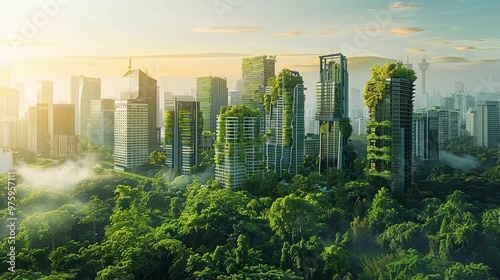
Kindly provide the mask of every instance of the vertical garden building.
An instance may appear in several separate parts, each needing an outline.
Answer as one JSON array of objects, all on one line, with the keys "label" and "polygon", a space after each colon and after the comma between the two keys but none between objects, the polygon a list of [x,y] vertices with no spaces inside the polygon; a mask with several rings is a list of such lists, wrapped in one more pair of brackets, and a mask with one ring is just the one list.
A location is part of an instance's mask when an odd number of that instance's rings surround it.
[{"label": "vertical garden building", "polygon": [[222,109],[217,122],[217,129],[215,145],[215,176],[224,187],[232,188],[240,186],[246,178],[255,174],[262,174],[264,170],[263,149],[262,139],[259,135],[259,129],[260,111],[248,108],[247,106],[241,105],[239,106],[229,106]]},{"label": "vertical garden building", "polygon": [[320,80],[317,85],[317,92],[316,96],[317,104],[316,120],[319,121],[320,131],[320,153],[319,166],[320,172],[328,170],[328,168],[333,167],[340,169],[344,169],[343,149],[347,144],[349,133],[343,129],[350,125],[348,119],[348,82],[347,61],[346,57],[341,54],[331,54],[333,55],[320,56]]},{"label": "vertical garden building", "polygon": [[305,100],[303,80],[298,72],[285,69],[274,79],[270,79],[270,92],[264,96],[265,118],[265,126],[267,130],[264,136],[265,142],[266,165],[267,169],[274,170],[281,177],[284,173],[291,174],[297,174],[302,170],[304,159],[304,138],[305,134],[304,121],[304,104]]},{"label": "vertical garden building", "polygon": [[412,178],[412,122],[413,104],[415,72],[399,63],[389,63],[382,67],[372,66],[372,78],[367,82],[363,96],[370,115],[370,119],[367,124],[369,131],[368,137],[369,142],[367,159],[369,160],[368,174],[385,178],[393,191],[401,191],[410,186]]},{"label": "vertical garden building", "polygon": [[196,101],[181,101],[174,99],[172,104],[166,108],[164,113],[165,125],[165,138],[166,166],[172,169],[177,174],[183,174],[185,175],[194,173],[199,163],[199,157],[202,135],[203,118],[200,109],[200,103]]}]

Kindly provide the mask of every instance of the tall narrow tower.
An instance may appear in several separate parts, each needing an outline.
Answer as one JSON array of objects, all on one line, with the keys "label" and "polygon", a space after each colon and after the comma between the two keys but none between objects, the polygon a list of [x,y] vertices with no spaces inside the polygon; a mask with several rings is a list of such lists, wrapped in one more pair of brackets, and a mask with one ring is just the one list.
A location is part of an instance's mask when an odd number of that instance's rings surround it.
[{"label": "tall narrow tower", "polygon": [[422,93],[421,98],[425,99],[424,100],[423,103],[423,107],[427,108],[429,107],[428,100],[429,100],[428,95],[426,91],[426,72],[428,69],[430,64],[426,62],[425,56],[422,60],[422,62],[417,65],[419,65],[419,69],[422,71],[422,77],[421,75],[422,83]]},{"label": "tall narrow tower", "polygon": [[320,151],[319,172],[326,171],[331,167],[336,167],[339,169],[344,169],[343,148],[346,146],[349,135],[344,135],[343,131],[345,127],[341,127],[348,117],[348,82],[347,61],[346,57],[339,53],[330,55],[320,56],[320,80],[317,84],[317,95],[316,93],[317,105],[316,120],[319,121],[320,129]]}]

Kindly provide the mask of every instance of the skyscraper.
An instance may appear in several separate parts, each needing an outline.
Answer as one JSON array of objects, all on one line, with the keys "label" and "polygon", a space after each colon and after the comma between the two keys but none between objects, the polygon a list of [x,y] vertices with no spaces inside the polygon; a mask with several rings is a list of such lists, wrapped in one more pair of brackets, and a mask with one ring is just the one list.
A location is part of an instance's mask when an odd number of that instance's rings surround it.
[{"label": "skyscraper", "polygon": [[29,111],[28,130],[28,149],[33,152],[37,154],[42,156],[46,156],[50,155],[49,132],[49,105],[46,103],[40,103],[33,107],[30,107]]},{"label": "skyscraper", "polygon": [[368,153],[367,158],[370,164],[368,174],[385,178],[393,191],[401,191],[410,186],[412,178],[412,120],[414,87],[413,83],[416,78],[414,71],[405,67],[400,63],[388,63],[382,67],[372,67],[372,77],[365,86],[364,98],[370,114],[370,119],[367,125],[370,131],[367,137],[370,143],[367,149]]},{"label": "skyscraper", "polygon": [[57,158],[75,157],[77,155],[78,139],[75,133],[75,125],[74,116],[75,104],[53,104],[52,111],[51,109],[49,118],[50,126],[50,138],[51,156]]},{"label": "skyscraper", "polygon": [[104,145],[112,149],[113,149],[114,145],[114,106],[115,100],[111,99],[100,99],[96,100],[90,100],[90,141],[92,145],[99,146]]},{"label": "skyscraper", "polygon": [[15,89],[8,87],[0,86],[0,120],[17,119],[19,118],[19,91]]},{"label": "skyscraper", "polygon": [[317,90],[316,97],[317,105],[316,120],[319,121],[320,131],[320,172],[326,171],[331,167],[335,167],[339,169],[344,169],[343,149],[347,144],[348,139],[344,129],[343,124],[349,125],[348,121],[348,82],[347,61],[346,57],[341,54],[333,54],[331,55],[320,56],[320,80],[317,85]]},{"label": "skyscraper", "polygon": [[129,71],[125,74],[121,80],[121,100],[128,100],[133,99],[147,104],[148,108],[147,135],[148,139],[147,143],[149,151],[158,150],[160,146],[160,127],[157,123],[157,81],[149,76],[141,70],[131,70],[131,66],[129,64]]},{"label": "skyscraper", "polygon": [[120,169],[122,170],[139,166],[148,163],[149,159],[148,140],[148,120],[149,116],[148,108],[148,104],[137,100],[132,99],[130,100],[115,100],[114,125],[114,161],[115,169]]},{"label": "skyscraper", "polygon": [[216,117],[220,112],[221,107],[228,105],[228,96],[227,79],[225,78],[207,76],[209,77],[198,77],[197,80],[196,99],[200,104],[200,108],[203,115],[203,131],[208,131],[215,134],[216,124]]},{"label": "skyscraper", "polygon": [[439,119],[437,114],[434,114],[425,109],[421,109],[413,112],[412,123],[412,155],[413,159],[430,160],[435,160],[439,159]]},{"label": "skyscraper", "polygon": [[264,164],[263,145],[261,137],[259,137],[260,128],[259,124],[260,120],[260,111],[249,108],[243,105],[238,106],[224,107],[218,117],[216,139],[214,146],[215,148],[215,176],[224,187],[231,188],[240,186],[246,178],[255,174],[263,174],[264,170]]},{"label": "skyscraper", "polygon": [[433,120],[437,121],[438,133],[438,143],[440,151],[444,150],[450,141],[460,136],[460,111],[451,109],[443,109],[436,106],[428,109],[429,118]]},{"label": "skyscraper", "polygon": [[51,81],[38,81],[37,86],[37,103],[38,103],[48,104],[49,110],[53,103],[53,82]]},{"label": "skyscraper", "polygon": [[97,100],[101,98],[101,80],[98,78],[89,78],[82,76],[71,76],[71,97],[70,102],[75,105],[75,133],[84,137],[89,137],[90,116],[91,112],[90,105],[91,100]]},{"label": "skyscraper", "polygon": [[485,147],[492,148],[496,147],[500,141],[500,124],[499,105],[499,101],[478,101],[477,106],[476,129],[475,142],[477,146],[481,146]]},{"label": "skyscraper", "polygon": [[164,116],[165,122],[165,136],[166,166],[172,169],[175,174],[182,174],[186,175],[191,174],[195,171],[200,162],[200,153],[203,124],[202,112],[200,110],[200,102],[196,101],[182,101],[174,99],[170,105],[166,107]]},{"label": "skyscraper", "polygon": [[276,56],[264,56],[266,55],[249,58],[243,58],[242,63],[242,104],[254,109],[259,108],[259,103],[262,104],[265,91],[269,78],[275,76],[275,70]]},{"label": "skyscraper", "polygon": [[267,169],[274,170],[281,178],[284,174],[298,174],[302,170],[304,159],[304,139],[305,135],[304,120],[304,104],[305,100],[303,80],[298,72],[285,69],[283,69],[274,82],[270,92],[264,96],[265,117],[266,127],[268,131],[265,135],[266,139],[265,149],[266,157],[265,157]]}]

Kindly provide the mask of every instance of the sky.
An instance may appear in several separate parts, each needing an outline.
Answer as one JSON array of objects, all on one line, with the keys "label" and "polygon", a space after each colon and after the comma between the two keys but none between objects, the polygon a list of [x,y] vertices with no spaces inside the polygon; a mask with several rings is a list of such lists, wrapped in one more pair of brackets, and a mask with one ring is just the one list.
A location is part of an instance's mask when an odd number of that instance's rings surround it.
[{"label": "sky", "polygon": [[[111,0],[107,1],[87,0],[0,0],[0,67],[11,68],[12,83],[25,83],[28,99],[35,100],[37,80],[54,80],[55,101],[69,101],[70,76],[77,75],[102,78],[102,96],[112,97],[117,95],[120,77],[127,71],[130,55],[132,59],[132,68],[145,70],[157,80],[162,89],[178,94],[189,93],[196,85],[196,77],[209,75],[227,77],[229,90],[234,88],[237,80],[241,78],[241,61],[243,57],[262,55],[277,55],[276,69],[288,68],[300,72],[304,79],[309,103],[314,101],[314,88],[319,76],[319,56],[332,53],[341,53],[347,56],[349,63],[350,87],[362,89],[370,75],[369,66],[395,60],[409,61],[420,77],[417,64],[425,57],[430,66],[427,72],[427,92],[437,91],[444,95],[454,92],[455,82],[463,82],[468,93],[500,91],[500,37],[498,13],[500,6],[499,0],[455,0],[403,2],[380,0],[305,0],[301,1],[283,0]],[[421,91],[420,80],[416,80],[416,92]]]}]

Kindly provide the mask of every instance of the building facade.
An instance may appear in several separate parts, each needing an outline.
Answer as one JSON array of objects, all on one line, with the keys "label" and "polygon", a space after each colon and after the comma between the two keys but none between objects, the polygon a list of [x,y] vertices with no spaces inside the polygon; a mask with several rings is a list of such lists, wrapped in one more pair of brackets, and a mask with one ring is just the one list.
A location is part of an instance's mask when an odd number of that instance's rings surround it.
[{"label": "building facade", "polygon": [[114,145],[114,112],[115,100],[111,99],[98,99],[96,100],[91,100],[90,104],[91,108],[90,113],[90,140],[91,144],[95,146],[99,146],[104,145],[112,149]]},{"label": "building facade", "polygon": [[129,65],[129,71],[121,78],[121,100],[136,100],[142,103],[147,104],[148,108],[147,132],[148,142],[147,140],[148,149],[150,152],[154,150],[159,150],[160,146],[160,131],[161,133],[160,125],[157,124],[157,81],[149,76],[141,70],[132,70]]},{"label": "building facade", "polygon": [[49,122],[49,105],[46,103],[40,103],[33,107],[30,107],[29,111],[28,120],[28,149],[38,155],[43,156],[50,156],[50,149]]},{"label": "building facade", "polygon": [[262,140],[259,136],[260,124],[260,111],[242,105],[223,108],[217,122],[217,129],[215,147],[215,176],[222,186],[229,188],[239,187],[245,179],[255,174],[263,174],[264,170],[264,163],[263,144]]},{"label": "building facade", "polygon": [[75,104],[54,104],[49,114],[50,140],[51,156],[57,158],[63,158],[74,157],[77,155],[78,145],[78,138],[75,134],[75,122],[74,118]]},{"label": "building facade", "polygon": [[203,117],[203,131],[210,131],[211,133],[215,133],[216,125],[216,116],[220,113],[220,109],[224,106],[228,106],[228,96],[227,79],[218,77],[209,76],[207,77],[198,77],[197,80],[196,101],[200,102],[200,107]]},{"label": "building facade", "polygon": [[172,106],[167,106],[164,114],[165,122],[165,130],[164,147],[166,154],[166,166],[172,169],[175,174],[180,174],[187,175],[195,172],[200,162],[200,156],[203,126],[203,120],[202,113],[200,109],[200,103],[196,101],[183,101],[174,99]]},{"label": "building facade", "polygon": [[412,125],[413,105],[415,72],[405,67],[400,63],[388,63],[384,67],[372,67],[372,78],[366,83],[364,98],[370,114],[370,119],[368,123],[369,133],[367,137],[369,141],[367,158],[369,162],[368,175],[384,177],[390,185],[392,191],[402,191],[410,186],[412,179]]},{"label": "building facade", "polygon": [[52,106],[53,102],[53,82],[51,81],[38,81],[37,84],[37,103],[49,104],[49,108]]},{"label": "building facade", "polygon": [[148,108],[148,104],[137,100],[115,100],[114,123],[114,161],[115,169],[123,170],[140,166],[149,163],[148,136],[148,119],[149,115]]},{"label": "building facade", "polygon": [[500,141],[500,122],[499,105],[499,101],[478,101],[477,106],[476,130],[475,141],[476,145],[489,148],[493,148],[497,146]]},{"label": "building facade", "polygon": [[263,97],[265,93],[265,89],[268,83],[268,79],[275,76],[275,70],[276,56],[263,56],[260,56],[248,58],[243,58],[242,63],[242,104],[254,109],[258,109],[260,104],[263,102]]},{"label": "building facade", "polygon": [[101,98],[101,78],[90,78],[82,76],[71,76],[71,96],[70,103],[75,105],[75,132],[76,134],[86,138],[90,136],[90,132],[91,104],[91,100],[97,100]]},{"label": "building facade", "polygon": [[335,167],[338,169],[344,169],[343,149],[347,144],[348,139],[341,133],[341,121],[348,118],[348,82],[347,61],[346,57],[341,54],[331,54],[333,55],[320,56],[320,80],[317,84],[316,99],[317,106],[316,119],[319,123],[320,137],[321,142],[320,147],[320,151],[319,168],[320,172],[325,172],[331,167]]},{"label": "building facade", "polygon": [[303,168],[304,158],[304,139],[305,135],[304,112],[305,97],[304,92],[304,87],[302,78],[298,72],[284,69],[278,76],[270,93],[264,96],[265,118],[265,126],[267,130],[265,136],[266,140],[265,145],[265,151],[266,169],[273,170],[281,177],[285,174],[297,174],[301,172]]}]

